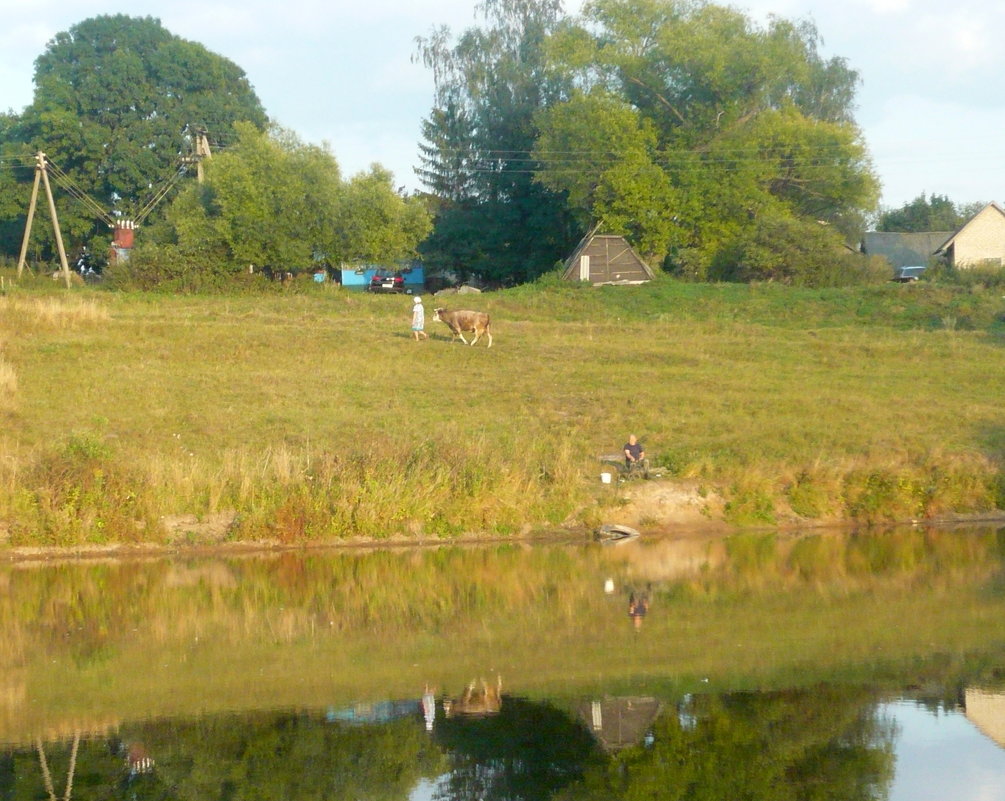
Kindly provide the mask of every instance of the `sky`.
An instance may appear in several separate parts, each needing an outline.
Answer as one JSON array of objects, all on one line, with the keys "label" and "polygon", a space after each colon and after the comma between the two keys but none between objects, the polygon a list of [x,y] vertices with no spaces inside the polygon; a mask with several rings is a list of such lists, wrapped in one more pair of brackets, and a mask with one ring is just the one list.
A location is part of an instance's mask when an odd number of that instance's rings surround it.
[{"label": "sky", "polygon": [[[478,23],[475,0],[179,0],[130,0],[0,0],[0,109],[19,112],[32,100],[34,61],[54,35],[91,16],[121,13],[158,18],[171,33],[201,44],[241,66],[271,119],[313,144],[328,143],[346,176],[379,164],[395,173],[395,184],[409,190],[420,188],[415,175],[421,122],[432,108],[433,75],[414,59],[417,38],[444,24],[457,33]],[[944,195],[954,202],[1005,201],[1005,150],[1000,145],[1005,127],[1005,51],[999,44],[1005,25],[1005,2],[994,0],[751,0],[729,3],[762,24],[770,15],[814,22],[822,39],[821,54],[845,58],[861,77],[855,114],[882,185],[881,206],[895,209],[921,195]],[[566,0],[566,11],[576,14],[582,0]]]}]

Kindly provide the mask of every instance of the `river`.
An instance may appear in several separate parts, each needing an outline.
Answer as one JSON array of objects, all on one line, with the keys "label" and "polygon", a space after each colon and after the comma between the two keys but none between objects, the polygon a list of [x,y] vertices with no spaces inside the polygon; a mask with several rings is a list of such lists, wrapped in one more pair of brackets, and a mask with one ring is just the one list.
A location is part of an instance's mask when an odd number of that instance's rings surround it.
[{"label": "river", "polygon": [[12,561],[1,567],[0,798],[85,799],[395,799],[417,801],[556,799],[961,799],[1005,799],[1005,532],[991,528],[907,529],[867,533],[747,534],[716,538],[642,539],[615,546],[584,542],[320,550],[112,559]]}]

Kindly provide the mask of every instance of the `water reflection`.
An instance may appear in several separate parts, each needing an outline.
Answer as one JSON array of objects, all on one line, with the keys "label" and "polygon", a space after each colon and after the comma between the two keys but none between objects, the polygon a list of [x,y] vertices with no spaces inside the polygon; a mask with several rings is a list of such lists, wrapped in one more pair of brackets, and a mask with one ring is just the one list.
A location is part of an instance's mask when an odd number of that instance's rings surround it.
[{"label": "water reflection", "polygon": [[1005,715],[999,689],[1005,665],[1005,603],[1002,536],[997,530],[905,531],[875,534],[749,535],[724,539],[632,542],[613,549],[590,544],[295,553],[221,558],[15,564],[0,569],[0,788],[0,798],[277,798],[497,799],[894,798],[907,765],[897,745],[926,721],[908,720],[891,700],[906,698],[937,720],[960,720],[971,737],[993,744]]},{"label": "water reflection", "polygon": [[[128,723],[112,736],[80,737],[10,749],[0,755],[0,787],[4,798],[116,799],[307,798],[463,801],[508,801],[652,799],[746,799],[760,801],[812,798],[854,799],[993,798],[1005,787],[1005,752],[980,735],[959,710],[908,701],[884,702],[870,689],[817,686],[781,692],[691,695],[676,699],[647,696],[609,696],[590,700],[559,697],[537,700],[507,696],[497,713],[475,717],[440,717],[428,732],[420,700],[383,702],[376,714],[280,711]],[[953,760],[969,767],[965,776],[954,778]],[[932,760],[934,756],[942,775],[932,778]]]}]

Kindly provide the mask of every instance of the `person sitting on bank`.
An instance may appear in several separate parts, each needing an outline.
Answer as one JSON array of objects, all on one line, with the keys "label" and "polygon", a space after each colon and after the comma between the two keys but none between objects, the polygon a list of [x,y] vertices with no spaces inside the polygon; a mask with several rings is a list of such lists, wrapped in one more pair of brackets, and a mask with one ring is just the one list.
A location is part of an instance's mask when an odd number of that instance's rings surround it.
[{"label": "person sitting on bank", "polygon": [[641,470],[644,477],[648,477],[649,471],[649,463],[645,456],[645,451],[643,446],[639,443],[635,434],[631,434],[623,449],[625,455],[628,472],[631,473]]}]

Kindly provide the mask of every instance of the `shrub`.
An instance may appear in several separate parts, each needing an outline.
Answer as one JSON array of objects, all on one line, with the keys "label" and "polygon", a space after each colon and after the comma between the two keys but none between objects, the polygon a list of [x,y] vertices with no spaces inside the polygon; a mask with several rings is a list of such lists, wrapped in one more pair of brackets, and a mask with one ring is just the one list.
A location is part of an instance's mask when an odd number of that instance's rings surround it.
[{"label": "shrub", "polygon": [[766,217],[757,221],[752,228],[738,235],[713,257],[709,272],[710,279],[741,282],[762,281],[778,281],[792,285],[823,288],[880,282],[888,278],[889,270],[882,262],[845,250],[840,233],[816,222],[796,219]]},{"label": "shrub", "polygon": [[106,443],[88,437],[71,437],[59,449],[43,455],[27,469],[14,500],[15,513],[11,539],[14,544],[76,545],[85,543],[128,542],[151,539],[154,518],[141,494],[146,483],[135,471],[119,463]]},{"label": "shrub", "polygon": [[106,283],[110,288],[124,290],[161,290],[175,292],[194,292],[220,290],[232,288],[241,270],[223,259],[219,254],[208,252],[201,254],[191,254],[174,245],[148,244],[136,246],[127,261],[121,261],[108,268],[106,275]]}]

